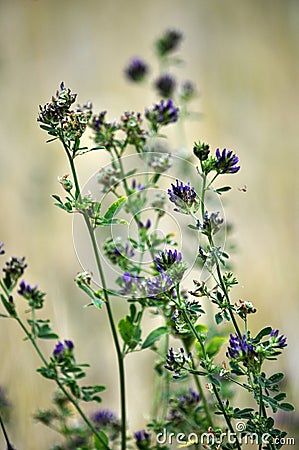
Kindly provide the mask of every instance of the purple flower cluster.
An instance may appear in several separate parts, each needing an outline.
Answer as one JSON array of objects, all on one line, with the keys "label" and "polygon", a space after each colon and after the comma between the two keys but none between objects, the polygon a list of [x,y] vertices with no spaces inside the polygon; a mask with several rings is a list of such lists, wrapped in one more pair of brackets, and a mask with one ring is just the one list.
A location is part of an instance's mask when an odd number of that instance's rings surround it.
[{"label": "purple flower cluster", "polygon": [[155,104],[153,108],[145,110],[145,117],[149,120],[153,127],[156,131],[160,125],[161,126],[176,122],[179,117],[178,113],[180,108],[175,107],[172,100],[168,99],[167,101],[161,100],[160,103]]},{"label": "purple flower cluster", "polygon": [[146,279],[130,273],[126,273],[121,277],[121,282],[122,288],[120,292],[121,295],[129,295],[136,298],[154,298],[170,290],[173,286],[173,282],[172,278],[168,274],[162,273],[156,276]]},{"label": "purple flower cluster", "polygon": [[154,260],[155,262],[155,267],[157,271],[161,273],[168,270],[172,265],[181,261],[182,257],[181,253],[176,250],[172,251],[173,250],[167,250],[163,252],[162,251],[156,256]]},{"label": "purple flower cluster", "polygon": [[185,214],[189,214],[192,207],[195,213],[198,210],[199,204],[198,198],[194,188],[190,186],[190,182],[186,185],[182,182],[176,181],[176,185],[172,184],[171,183],[172,189],[168,189],[169,200],[176,205],[175,211]]},{"label": "purple flower cluster", "polygon": [[272,329],[270,333],[270,341],[271,343],[274,348],[283,348],[287,346],[287,339],[283,334],[279,335],[279,330],[276,330]]},{"label": "purple flower cluster", "polygon": [[191,363],[191,354],[190,352],[187,356],[184,349],[185,348],[179,348],[177,353],[172,349],[174,348],[170,348],[167,355],[166,356],[166,364],[164,367],[168,370],[172,372],[174,372],[174,378],[179,378],[181,374],[182,370],[186,369],[185,368],[185,364],[190,365]]},{"label": "purple flower cluster", "polygon": [[147,74],[148,72],[148,65],[141,59],[137,57],[134,57],[129,63],[125,70],[126,75],[129,80],[134,82],[138,82],[142,81]]},{"label": "purple flower cluster", "polygon": [[162,74],[155,82],[155,86],[158,92],[158,93],[161,97],[168,98],[172,97],[174,91],[176,86],[176,84],[175,80],[173,76],[169,74]]},{"label": "purple flower cluster", "polygon": [[72,341],[70,340],[64,340],[63,344],[60,340],[54,349],[53,354],[54,358],[60,363],[64,361],[73,354],[74,345]]},{"label": "purple flower cluster", "polygon": [[219,149],[217,149],[216,152],[216,158],[215,167],[218,173],[223,174],[233,174],[239,171],[240,167],[241,166],[237,166],[239,159],[231,150],[225,150],[227,149],[222,150],[221,154]]},{"label": "purple flower cluster", "polygon": [[141,230],[148,230],[151,226],[151,222],[149,218],[144,225],[144,223],[140,221],[139,223],[138,221],[138,228]]},{"label": "purple flower cluster", "polygon": [[150,445],[151,434],[145,430],[140,430],[134,433],[134,437],[136,441],[136,444],[139,449],[144,449],[148,448],[149,443]]},{"label": "purple flower cluster", "polygon": [[100,409],[92,414],[91,418],[95,424],[105,427],[116,423],[118,420],[116,416],[111,410],[105,409]]},{"label": "purple flower cluster", "polygon": [[137,183],[135,178],[134,180],[133,178],[131,186],[131,191],[143,191],[145,188],[145,186],[140,183]]},{"label": "purple flower cluster", "polygon": [[233,359],[238,361],[243,362],[244,366],[247,367],[257,358],[257,354],[252,343],[249,342],[245,334],[241,337],[236,334],[235,336],[230,333],[229,345],[227,353],[227,356]]},{"label": "purple flower cluster", "polygon": [[22,296],[26,299],[29,300],[29,306],[33,307],[35,309],[39,309],[43,307],[43,304],[45,293],[41,292],[36,285],[32,288],[28,283],[27,285],[23,279],[19,285],[18,294]]}]

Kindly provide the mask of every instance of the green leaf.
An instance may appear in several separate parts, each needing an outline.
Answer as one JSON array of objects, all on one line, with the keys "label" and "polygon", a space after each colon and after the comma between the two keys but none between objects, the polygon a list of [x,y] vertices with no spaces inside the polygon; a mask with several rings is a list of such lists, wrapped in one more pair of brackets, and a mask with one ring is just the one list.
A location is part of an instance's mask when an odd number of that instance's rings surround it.
[{"label": "green leaf", "polygon": [[282,392],[274,396],[274,399],[279,402],[280,401],[284,400],[286,397],[287,396],[286,393]]},{"label": "green leaf", "polygon": [[127,225],[129,223],[125,220],[120,218],[112,218],[108,220],[107,220],[103,218],[103,219],[96,223],[97,226],[108,226],[112,225],[121,224]]},{"label": "green leaf", "polygon": [[266,327],[264,328],[263,328],[253,340],[254,344],[255,343],[261,342],[260,341],[264,336],[269,335],[272,329],[271,327]]},{"label": "green leaf", "polygon": [[268,381],[267,379],[267,384],[275,384],[279,382],[284,378],[284,374],[282,373],[276,373],[269,377]]},{"label": "green leaf", "polygon": [[217,313],[215,316],[215,320],[217,325],[219,325],[223,320],[223,318],[222,313]]},{"label": "green leaf", "polygon": [[109,220],[113,218],[116,213],[119,212],[119,211],[124,203],[127,199],[127,197],[125,196],[123,196],[119,198],[113,203],[112,203],[106,212],[104,216],[105,221],[106,220]]},{"label": "green leaf", "polygon": [[147,337],[140,348],[145,349],[152,346],[160,337],[168,333],[169,332],[168,327],[162,326],[152,331]]},{"label": "green leaf", "polygon": [[95,401],[99,403],[103,402],[102,401],[101,397],[98,395],[97,394],[106,390],[105,386],[93,385],[95,386],[83,386],[81,389],[82,395],[82,399],[87,402],[91,401]]},{"label": "green leaf", "polygon": [[102,300],[98,298],[93,298],[92,301],[92,303],[96,308],[101,309],[102,309],[103,303],[104,303],[103,300]]},{"label": "green leaf", "polygon": [[284,410],[285,411],[293,411],[295,409],[293,405],[289,403],[282,403],[278,405],[280,409]]},{"label": "green leaf", "polygon": [[[97,450],[101,450],[109,448],[109,439],[107,435],[102,431],[98,431],[98,436],[94,435],[94,441],[95,449]],[[100,438],[98,437],[99,435],[100,437]]]},{"label": "green leaf", "polygon": [[53,198],[61,204],[63,204],[62,200],[61,199],[58,195],[52,195],[52,199]]},{"label": "green leaf", "polygon": [[207,334],[208,332],[208,326],[203,324],[199,324],[195,326],[196,331],[200,334],[203,335]]},{"label": "green leaf", "polygon": [[137,345],[139,342],[141,334],[141,330],[139,326],[132,323],[128,317],[121,319],[118,324],[118,328],[121,336],[125,344],[127,344],[130,349],[134,349]]},{"label": "green leaf", "polygon": [[189,228],[193,230],[199,231],[199,228],[196,226],[192,224],[188,224],[188,228]]},{"label": "green leaf", "polygon": [[211,339],[206,348],[207,354],[211,357],[216,355],[220,350],[222,345],[227,342],[227,338],[225,337],[220,336],[216,336]]},{"label": "green leaf", "polygon": [[208,378],[211,384],[212,383],[214,385],[219,386],[217,387],[221,387],[221,384],[218,379],[211,375],[209,375]]},{"label": "green leaf", "polygon": [[243,418],[245,419],[249,419],[253,417],[252,411],[255,411],[251,408],[246,408],[242,409],[238,408],[235,408],[234,411],[233,417],[237,419]]},{"label": "green leaf", "polygon": [[224,187],[223,187],[216,189],[216,192],[221,195],[221,193],[226,192],[232,189],[231,188],[230,186],[226,186]]}]

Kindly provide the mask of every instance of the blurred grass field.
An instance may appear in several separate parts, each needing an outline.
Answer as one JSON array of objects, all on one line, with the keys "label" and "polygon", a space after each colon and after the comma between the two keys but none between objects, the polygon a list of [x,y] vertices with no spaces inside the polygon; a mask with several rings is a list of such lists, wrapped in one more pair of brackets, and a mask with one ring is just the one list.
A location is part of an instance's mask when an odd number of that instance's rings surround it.
[{"label": "blurred grass field", "polygon": [[[152,41],[168,27],[180,29],[185,36],[181,51],[187,64],[179,72],[196,83],[201,95],[192,103],[193,109],[203,113],[201,120],[189,122],[186,127],[187,150],[191,152],[194,141],[199,139],[210,143],[211,148],[232,148],[240,158],[242,169],[230,182],[233,187],[225,205],[226,215],[234,225],[233,238],[239,248],[234,260],[237,277],[241,281],[235,296],[252,301],[258,309],[258,314],[251,319],[254,332],[262,326],[271,325],[287,335],[290,344],[276,366],[278,370],[286,370],[290,400],[299,407],[299,366],[297,354],[298,298],[298,194],[299,4],[297,0],[253,0],[249,2],[233,0],[188,0],[116,1],[0,0],[0,88],[1,98],[0,121],[0,170],[1,204],[0,239],[5,243],[7,255],[26,256],[29,266],[26,279],[47,292],[47,312],[61,335],[81,343],[77,348],[78,360],[92,362],[91,382],[109,385],[104,398],[106,406],[118,410],[118,392],[114,349],[109,354],[105,350],[111,342],[104,315],[83,307],[85,300],[72,282],[80,267],[73,248],[71,218],[52,206],[51,194],[59,192],[57,176],[68,172],[65,159],[58,144],[45,144],[46,136],[39,128],[36,120],[39,104],[44,104],[56,90],[62,80],[78,94],[79,104],[92,99],[95,111],[107,110],[110,118],[118,117],[125,110],[142,110],[155,100],[152,93],[128,85],[123,76],[123,67],[133,54],[152,60]],[[0,385],[7,387],[13,411],[10,429],[12,440],[18,449],[45,450],[57,439],[56,435],[33,423],[32,415],[36,407],[48,407],[53,386],[34,372],[39,363],[29,344],[22,342],[22,334],[14,322],[0,320],[0,350],[1,354]],[[152,374],[149,355],[142,354],[128,361],[129,418],[132,431],[144,425],[151,395]],[[80,160],[79,165],[81,181],[85,181],[107,161],[107,154],[98,152]],[[174,149],[181,146],[175,135],[171,135]],[[118,299],[115,308],[120,316],[124,311]]]}]

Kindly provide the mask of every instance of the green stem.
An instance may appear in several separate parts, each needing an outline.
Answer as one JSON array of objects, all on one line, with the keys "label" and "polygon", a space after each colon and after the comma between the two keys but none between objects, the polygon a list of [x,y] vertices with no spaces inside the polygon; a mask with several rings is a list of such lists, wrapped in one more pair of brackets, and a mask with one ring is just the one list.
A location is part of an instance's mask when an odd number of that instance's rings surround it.
[{"label": "green stem", "polygon": [[[219,284],[225,296],[227,302],[229,306],[228,310],[233,324],[235,329],[237,333],[241,339],[242,335],[236,320],[233,312],[231,309],[231,304],[227,289],[224,283],[221,272],[219,264],[219,263],[216,259],[216,269],[218,277]],[[202,180],[201,202],[201,208],[202,220],[204,220],[205,208],[205,195],[206,191],[215,179],[216,178],[218,174],[216,174],[210,183],[206,187],[206,179],[207,179],[205,174],[202,175],[203,181]],[[215,246],[211,233],[208,237],[209,243],[211,247]]]},{"label": "green stem", "polygon": [[[68,400],[72,403],[88,427],[96,436],[100,441],[106,450],[110,450],[110,448],[103,439],[96,428],[93,425],[83,411],[77,402],[69,393],[58,378],[54,378],[55,381]],[[49,368],[48,362],[42,353],[36,342],[20,318],[16,316],[16,319],[19,324],[29,340],[30,340],[37,353],[39,357],[42,361],[45,367]]]},{"label": "green stem", "polygon": [[[125,386],[125,374],[123,357],[119,342],[115,324],[108,294],[104,275],[100,259],[97,245],[94,233],[94,229],[92,227],[88,216],[84,212],[83,216],[88,229],[93,248],[98,270],[103,288],[109,324],[112,332],[114,344],[116,349],[118,364],[120,384],[121,420],[121,449],[126,450],[126,409]],[[73,157],[72,157],[70,149],[61,136],[61,141],[66,152],[70,165],[75,185],[75,197],[80,200],[81,196],[79,183],[75,166]]]},{"label": "green stem", "polygon": [[98,248],[94,232],[94,230],[91,225],[89,218],[86,214],[83,214],[88,230],[92,244],[97,266],[99,273],[102,285],[105,302],[109,323],[112,333],[114,343],[117,355],[119,375],[120,385],[121,418],[121,433],[122,437],[121,444],[121,449],[124,450],[126,449],[126,405],[125,382],[124,357],[120,346],[117,332],[115,324],[112,310],[108,293],[104,274],[98,250]]},{"label": "green stem", "polygon": [[61,135],[60,139],[63,145],[65,151],[67,155],[71,169],[74,182],[75,186],[75,198],[80,200],[81,196],[80,188],[77,173],[75,167],[74,160],[71,154],[71,150],[70,149],[64,140],[62,136]]},{"label": "green stem", "polygon": [[[167,412],[168,402],[170,395],[170,376],[169,372],[165,369],[164,370],[164,383],[162,383],[162,394],[163,392],[162,399],[163,403],[162,414],[162,421],[166,421],[166,416]],[[169,334],[167,334],[165,338],[165,353],[166,355],[169,349]]]},{"label": "green stem", "polygon": [[7,432],[6,431],[4,424],[2,420],[1,415],[0,416],[0,425],[6,442],[7,448],[7,450],[15,450],[11,443],[10,443]]},{"label": "green stem", "polygon": [[[230,419],[224,407],[219,394],[218,392],[217,385],[216,387],[213,383],[213,391],[217,400],[219,407],[222,412],[227,424],[230,431],[234,436],[235,434],[235,432],[230,420]],[[239,441],[238,443],[238,439],[236,439],[237,447],[240,450],[241,450],[241,447]]]},{"label": "green stem", "polygon": [[[209,406],[207,400],[205,396],[204,391],[199,378],[198,374],[194,373],[193,372],[193,376],[196,386],[201,397],[201,399],[206,416],[208,424],[208,426],[214,428],[214,426],[212,418],[209,410]],[[192,361],[193,369],[196,370],[196,369],[193,358],[192,357]],[[188,351],[188,347],[184,344],[185,351]]]}]

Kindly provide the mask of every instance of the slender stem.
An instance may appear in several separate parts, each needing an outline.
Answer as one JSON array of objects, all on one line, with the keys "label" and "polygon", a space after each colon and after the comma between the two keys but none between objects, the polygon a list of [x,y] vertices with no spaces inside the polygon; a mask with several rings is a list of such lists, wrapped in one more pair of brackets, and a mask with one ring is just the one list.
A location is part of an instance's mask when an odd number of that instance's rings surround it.
[{"label": "slender stem", "polygon": [[[203,405],[207,420],[209,426],[214,428],[213,420],[210,413],[209,408],[209,406],[207,400],[205,396],[204,391],[199,378],[198,374],[194,373],[193,372],[193,377],[197,388],[199,393],[200,394]],[[192,361],[193,369],[196,369],[193,358],[192,357]],[[188,350],[186,344],[184,342],[184,347],[187,352]]]},{"label": "slender stem", "polygon": [[7,450],[15,450],[11,443],[10,443],[7,432],[6,431],[4,424],[2,420],[1,415],[0,416],[0,425],[6,442],[7,448]]},{"label": "slender stem", "polygon": [[[167,410],[168,402],[170,394],[170,376],[169,372],[165,369],[164,370],[164,383],[162,383],[162,390],[163,394],[162,398],[163,402],[162,415],[162,421],[165,421],[166,419]],[[169,335],[168,333],[165,337],[165,347],[164,347],[166,351],[165,354],[167,354],[169,347]]]},{"label": "slender stem", "polygon": [[115,324],[112,310],[108,293],[104,274],[98,250],[98,248],[94,232],[89,219],[87,215],[83,214],[88,230],[92,244],[97,266],[99,273],[102,285],[105,302],[109,323],[112,333],[114,343],[117,355],[119,373],[120,387],[121,416],[121,435],[122,433],[121,449],[124,450],[126,449],[126,404],[125,381],[124,358],[119,342],[118,336]]},{"label": "slender stem", "polygon": [[[224,407],[219,394],[218,392],[217,385],[216,387],[213,383],[213,391],[216,397],[219,407],[223,414],[229,429],[234,436],[235,434],[235,432],[230,420],[230,419]],[[237,447],[240,450],[241,450],[241,447],[239,441],[238,443],[238,439],[236,439]]]},{"label": "slender stem", "polygon": [[[197,374],[193,373],[196,385],[202,398],[202,400],[207,420],[209,424],[209,426],[213,426],[213,421],[210,414],[209,409],[209,407],[206,399],[199,379]],[[204,344],[204,343],[201,337],[194,326],[187,313],[183,308],[182,311],[184,318],[188,324],[192,332],[198,341],[201,347],[202,352],[205,360],[207,360],[207,356],[206,351]],[[179,304],[181,301],[179,289],[179,285],[176,287]],[[194,362],[192,358],[192,363],[194,367]]]},{"label": "slender stem", "polygon": [[80,199],[81,195],[79,183],[77,173],[75,167],[74,160],[71,154],[70,148],[67,145],[62,136],[61,135],[60,139],[66,152],[69,162],[71,168],[72,174],[74,180],[75,186],[75,198],[78,199],[76,198]]},{"label": "slender stem", "polygon": [[[54,378],[55,381],[61,390],[67,398],[73,405],[76,409],[91,431],[95,434],[102,444],[107,450],[110,450],[110,447],[106,443],[101,436],[98,431],[90,421],[81,408],[78,403],[69,393],[58,378]],[[45,366],[45,367],[49,367],[48,363],[46,359],[42,353],[36,342],[22,321],[19,317],[15,318],[23,330],[27,337],[31,342],[40,358]]]},{"label": "slender stem", "polygon": [[[230,307],[231,307],[231,304],[227,289],[224,283],[221,272],[219,264],[219,263],[216,259],[216,269],[220,286],[224,294],[226,299],[229,306],[228,310],[233,324],[236,331],[239,337],[242,337],[242,335],[236,320],[233,312]],[[207,179],[205,174],[202,175],[203,181],[202,180],[201,202],[201,208],[202,220],[204,220],[205,208],[205,195],[206,191],[215,179],[218,174],[216,174],[207,187],[206,184],[206,179]],[[211,247],[215,246],[212,235],[211,233],[208,237],[209,243]]]},{"label": "slender stem", "polygon": [[[88,229],[93,248],[98,270],[103,288],[109,324],[112,332],[114,344],[116,349],[118,364],[120,384],[121,420],[121,449],[126,450],[126,409],[125,386],[125,374],[123,357],[119,342],[115,324],[106,285],[104,274],[101,263],[93,228],[92,227],[88,216],[84,212],[83,216]],[[80,200],[81,196],[81,192],[73,157],[69,148],[61,136],[61,141],[66,152],[70,165],[75,185],[75,197]]]}]

